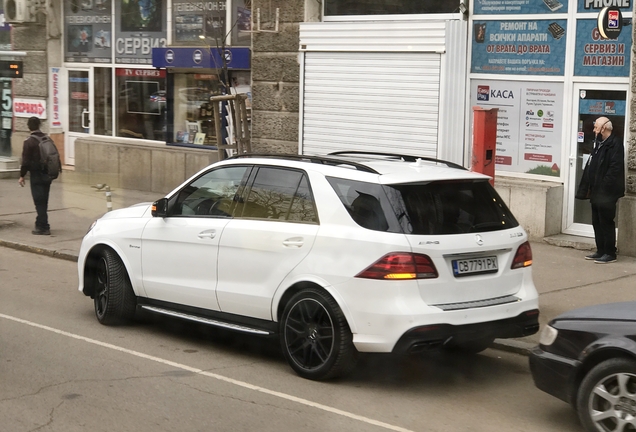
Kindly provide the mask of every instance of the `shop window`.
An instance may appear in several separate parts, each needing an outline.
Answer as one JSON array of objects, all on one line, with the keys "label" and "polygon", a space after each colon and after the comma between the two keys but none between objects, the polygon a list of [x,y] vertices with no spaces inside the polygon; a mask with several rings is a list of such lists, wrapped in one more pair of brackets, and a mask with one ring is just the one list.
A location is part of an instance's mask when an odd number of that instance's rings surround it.
[{"label": "shop window", "polygon": [[166,121],[166,84],[165,71],[150,69],[127,69],[116,69],[117,82],[116,86],[117,92],[117,113],[116,136],[161,141],[165,141]]},{"label": "shop window", "polygon": [[112,136],[112,99],[111,95],[112,91],[112,70],[109,68],[94,68],[94,95],[95,99],[94,114],[94,134],[101,135]]},{"label": "shop window", "polygon": [[367,15],[420,14],[443,13],[455,13],[459,12],[460,0],[432,0],[424,1],[402,0],[368,0],[364,1],[356,0],[324,0],[324,12],[325,16],[351,15]]},{"label": "shop window", "polygon": [[172,142],[178,143],[210,145],[217,145],[216,138],[212,104],[210,102],[210,97],[222,94],[222,87],[218,74],[206,73],[184,74],[175,74],[174,79],[173,106],[173,132]]}]

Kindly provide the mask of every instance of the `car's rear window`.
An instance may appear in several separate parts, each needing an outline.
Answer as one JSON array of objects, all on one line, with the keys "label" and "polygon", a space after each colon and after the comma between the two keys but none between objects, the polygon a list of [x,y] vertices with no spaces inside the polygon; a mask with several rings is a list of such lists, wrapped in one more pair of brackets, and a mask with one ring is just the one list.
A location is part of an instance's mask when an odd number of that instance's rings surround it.
[{"label": "car's rear window", "polygon": [[442,181],[417,184],[382,185],[335,178],[328,178],[330,183],[351,215],[352,219],[362,227],[378,231],[401,232],[408,234],[431,235],[473,233],[508,229],[518,226],[518,223],[492,186],[485,180]]}]

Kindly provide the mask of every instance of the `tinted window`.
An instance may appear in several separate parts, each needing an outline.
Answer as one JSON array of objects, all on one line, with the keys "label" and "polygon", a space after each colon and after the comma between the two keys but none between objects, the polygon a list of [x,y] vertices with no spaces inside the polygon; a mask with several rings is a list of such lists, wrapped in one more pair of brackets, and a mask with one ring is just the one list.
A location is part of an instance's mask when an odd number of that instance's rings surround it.
[{"label": "tinted window", "polygon": [[216,216],[227,217],[231,216],[235,195],[243,179],[248,168],[244,166],[226,167],[217,169],[209,172],[201,176],[185,187],[176,195],[175,203],[171,205],[170,216]]},{"label": "tinted window", "polygon": [[377,231],[400,232],[402,231],[395,217],[393,210],[381,185],[373,183],[368,183],[336,178],[327,178],[352,218],[357,224],[365,228]]},{"label": "tinted window", "polygon": [[378,231],[401,232],[408,234],[455,234],[501,230],[519,225],[492,186],[486,181],[453,181],[383,186],[378,184],[332,178],[328,178],[330,183],[355,222],[362,227]]},{"label": "tinted window", "polygon": [[389,198],[396,211],[405,234],[458,234],[501,230],[517,227],[518,223],[488,181],[442,181],[425,184],[410,184],[385,186]]},{"label": "tinted window", "polygon": [[247,196],[239,206],[236,215],[245,218],[270,219],[276,220],[313,223],[317,223],[317,216],[306,176],[302,172],[279,168],[260,167],[257,172]]}]

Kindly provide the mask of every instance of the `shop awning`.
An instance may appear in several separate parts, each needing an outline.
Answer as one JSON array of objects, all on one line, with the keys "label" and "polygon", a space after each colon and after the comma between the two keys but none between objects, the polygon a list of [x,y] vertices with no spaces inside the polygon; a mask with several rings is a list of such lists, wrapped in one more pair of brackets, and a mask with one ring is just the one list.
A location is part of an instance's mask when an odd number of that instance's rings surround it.
[{"label": "shop awning", "polygon": [[214,69],[223,69],[225,60],[227,68],[231,70],[240,69],[250,69],[250,49],[245,47],[229,47],[223,48],[209,47],[172,47],[168,48],[152,48],[152,65],[157,68],[190,68],[197,69],[201,68]]}]

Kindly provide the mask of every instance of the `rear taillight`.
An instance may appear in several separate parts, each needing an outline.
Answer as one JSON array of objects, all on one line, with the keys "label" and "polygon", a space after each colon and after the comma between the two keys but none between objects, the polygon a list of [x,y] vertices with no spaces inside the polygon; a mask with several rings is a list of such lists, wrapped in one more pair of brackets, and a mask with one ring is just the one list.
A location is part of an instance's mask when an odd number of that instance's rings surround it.
[{"label": "rear taillight", "polygon": [[407,253],[391,253],[384,256],[366,269],[355,276],[361,278],[373,279],[394,280],[425,279],[438,277],[437,271],[431,259],[427,255]]},{"label": "rear taillight", "polygon": [[532,252],[531,247],[529,242],[526,242],[520,245],[516,253],[513,261],[510,269],[524,268],[532,265]]}]

